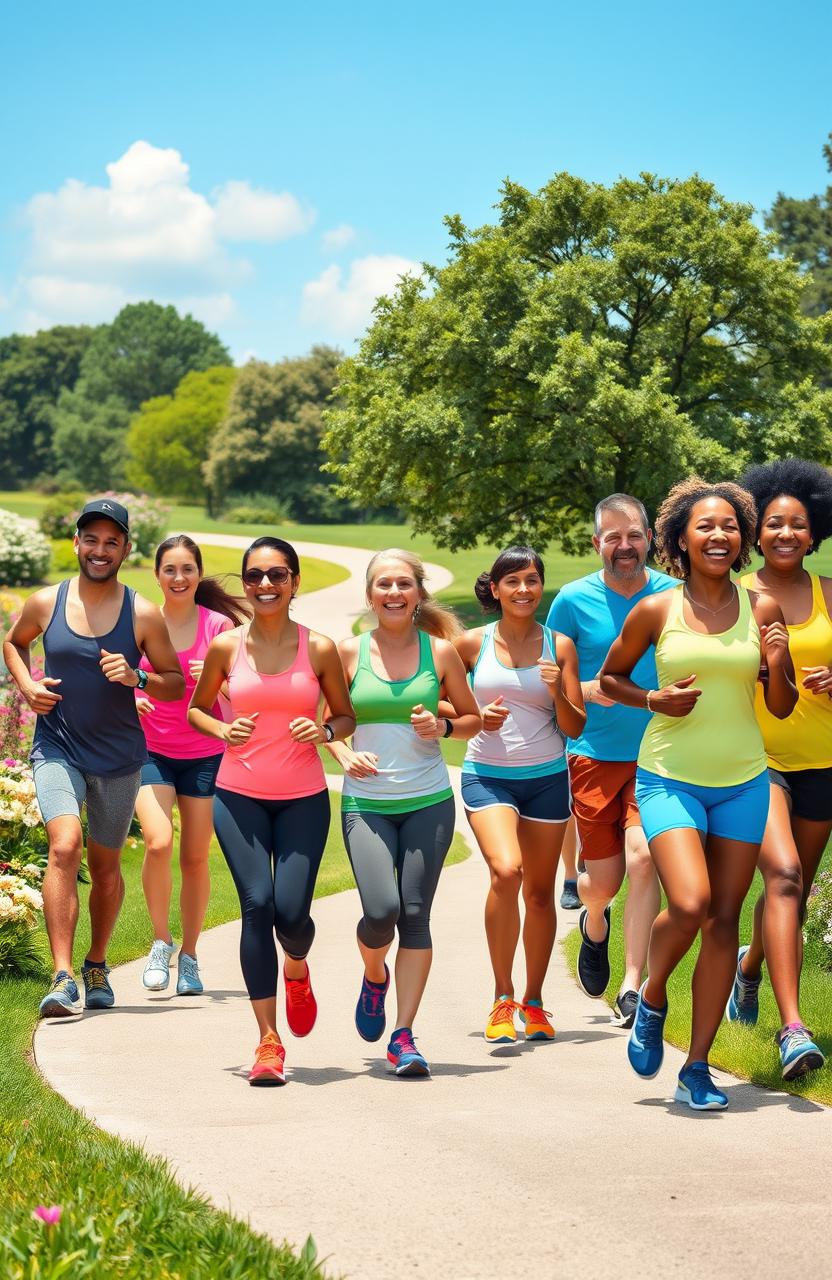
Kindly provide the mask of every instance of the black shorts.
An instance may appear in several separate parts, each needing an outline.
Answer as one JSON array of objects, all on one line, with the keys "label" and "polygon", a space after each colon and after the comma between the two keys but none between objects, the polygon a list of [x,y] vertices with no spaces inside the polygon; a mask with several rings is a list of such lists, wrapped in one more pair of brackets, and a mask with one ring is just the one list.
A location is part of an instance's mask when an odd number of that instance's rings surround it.
[{"label": "black shorts", "polygon": [[783,788],[789,797],[792,816],[819,822],[832,822],[832,767],[828,768],[808,769],[789,771],[768,770],[770,782]]},{"label": "black shorts", "polygon": [[141,785],[166,785],[174,788],[177,795],[196,798],[209,798],[213,796],[216,778],[223,755],[222,751],[213,755],[197,758],[173,758],[149,751],[149,760],[141,769]]}]

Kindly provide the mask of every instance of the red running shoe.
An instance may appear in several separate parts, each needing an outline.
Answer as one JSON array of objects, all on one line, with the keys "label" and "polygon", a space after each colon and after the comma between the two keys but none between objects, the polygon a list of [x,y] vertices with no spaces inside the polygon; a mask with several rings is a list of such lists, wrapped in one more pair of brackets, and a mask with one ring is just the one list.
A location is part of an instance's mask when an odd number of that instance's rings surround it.
[{"label": "red running shoe", "polygon": [[309,1034],[314,1026],[317,1016],[317,1004],[311,985],[308,962],[305,979],[289,979],[284,971],[284,979],[286,994],[286,1015],[289,1028],[296,1037],[302,1038]]},{"label": "red running shoe", "polygon": [[277,1035],[270,1031],[262,1039],[256,1052],[254,1064],[249,1073],[249,1084],[253,1086],[276,1086],[285,1084],[284,1064],[285,1056],[285,1049]]}]

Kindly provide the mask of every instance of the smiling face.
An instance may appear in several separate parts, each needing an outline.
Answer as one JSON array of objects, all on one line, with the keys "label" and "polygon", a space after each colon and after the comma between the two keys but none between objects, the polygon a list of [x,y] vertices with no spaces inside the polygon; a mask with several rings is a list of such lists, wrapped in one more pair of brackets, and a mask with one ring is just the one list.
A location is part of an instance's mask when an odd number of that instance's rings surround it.
[{"label": "smiling face", "polygon": [[423,597],[412,568],[403,561],[392,559],[379,561],[375,567],[367,595],[368,603],[377,616],[380,625],[401,627],[411,624],[414,612]]},{"label": "smiling face", "polygon": [[101,583],[115,577],[131,549],[131,545],[122,529],[109,519],[89,520],[75,535],[74,548],[77,555],[81,574],[90,581]]},{"label": "smiling face", "polygon": [[734,562],[740,555],[742,544],[742,535],[737,515],[731,503],[717,496],[708,496],[695,503],[691,509],[684,535],[679,540],[679,546],[688,553],[691,569],[710,577],[728,576]]},{"label": "smiling face", "polygon": [[192,554],[182,545],[165,550],[156,576],[166,600],[177,600],[192,599],[200,580],[200,572]]},{"label": "smiling face", "polygon": [[[245,595],[256,614],[269,616],[288,610],[291,599],[296,592],[300,581],[300,576],[292,576],[290,567],[283,553],[276,548],[265,546],[253,549],[248,556],[243,583]],[[265,570],[282,569],[286,570],[286,579],[282,582],[276,582],[266,577]],[[259,580],[255,580],[255,575],[259,575]]]},{"label": "smiling face", "polygon": [[789,495],[780,495],[768,504],[763,514],[760,530],[759,545],[767,564],[782,571],[798,569],[813,545],[808,510],[798,499]]},{"label": "smiling face", "polygon": [[636,579],[644,572],[650,545],[651,532],[643,526],[640,512],[635,508],[625,510],[605,509],[601,514],[598,532],[593,538],[593,543],[602,560],[604,571],[619,581],[630,581]]},{"label": "smiling face", "polygon": [[499,603],[503,616],[521,618],[533,617],[539,607],[543,593],[543,580],[534,565],[530,563],[501,577],[497,583],[490,582],[492,594]]}]

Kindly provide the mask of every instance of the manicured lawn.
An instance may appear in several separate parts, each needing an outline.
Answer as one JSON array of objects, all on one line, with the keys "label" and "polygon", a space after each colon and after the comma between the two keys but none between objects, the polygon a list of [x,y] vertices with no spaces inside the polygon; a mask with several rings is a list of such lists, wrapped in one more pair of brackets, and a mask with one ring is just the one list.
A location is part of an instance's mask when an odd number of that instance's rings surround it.
[{"label": "manicured lawn", "polygon": [[[788,1083],[781,1080],[778,1053],[773,1039],[780,1026],[778,1011],[767,977],[761,988],[759,1021],[754,1029],[723,1021],[710,1058],[713,1065],[759,1085],[800,1095],[832,1106],[832,973],[821,969],[807,948],[801,984],[801,1013],[827,1057],[827,1064],[821,1071],[813,1073],[802,1082]],[[672,976],[668,989],[669,1011],[665,1035],[669,1042],[685,1049],[689,1042],[691,1011],[691,979],[698,952],[698,942]],[[624,964],[621,926],[626,895],[626,884],[613,906],[610,952],[611,978],[607,993],[608,1002],[612,1004],[623,976]],[[750,939],[753,906],[763,886],[758,873],[743,908],[739,936],[744,943]],[[578,930],[573,930],[563,943],[566,955],[574,973],[580,941]],[[825,854],[825,866],[830,866],[830,853]],[[622,1069],[628,1070],[627,1062],[622,1062]]]},{"label": "manicured lawn", "polygon": [[[198,1194],[181,1189],[163,1160],[146,1157],[139,1147],[105,1134],[48,1088],[33,1067],[30,1048],[37,1006],[45,987],[41,981],[0,981],[0,1025],[3,1031],[0,1053],[0,1149],[3,1159],[3,1195],[0,1210],[0,1256],[4,1280],[75,1280],[76,1276],[100,1280],[213,1280],[217,1275],[234,1280],[261,1277],[265,1280],[304,1280],[319,1275],[312,1246],[300,1257],[276,1246],[237,1219],[214,1208]],[[151,940],[140,880],[143,845],[131,842],[123,858],[127,893],[108,957],[114,966],[144,954]],[[353,886],[353,878],[341,837],[337,795],[333,795],[333,820],[315,896],[325,896]],[[216,843],[211,851],[212,893],[206,928],[239,917],[237,893]],[[39,1204],[64,1206],[59,1227],[48,1227],[31,1219],[31,1210]],[[89,943],[88,917],[83,901],[74,958],[79,965]],[[463,861],[470,851],[457,835],[447,862]],[[178,866],[174,857],[174,904],[178,894]]]}]

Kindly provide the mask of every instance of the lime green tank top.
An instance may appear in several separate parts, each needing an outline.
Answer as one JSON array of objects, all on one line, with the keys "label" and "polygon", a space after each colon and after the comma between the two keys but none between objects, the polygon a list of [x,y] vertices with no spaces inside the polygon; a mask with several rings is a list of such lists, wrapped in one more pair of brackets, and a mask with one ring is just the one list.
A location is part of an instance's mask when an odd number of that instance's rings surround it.
[{"label": "lime green tank top", "polygon": [[655,649],[657,673],[660,687],[696,673],[695,686],[703,691],[690,715],[679,718],[654,713],[643,736],[638,761],[639,766],[653,773],[697,786],[730,787],[749,781],[766,769],[766,755],[755,713],[755,692],[760,665],[760,633],[752,613],[749,592],[738,586],[739,614],[736,623],[726,631],[711,636],[694,631],[683,619],[684,589],[683,585],[667,593],[670,598],[669,614]]}]

